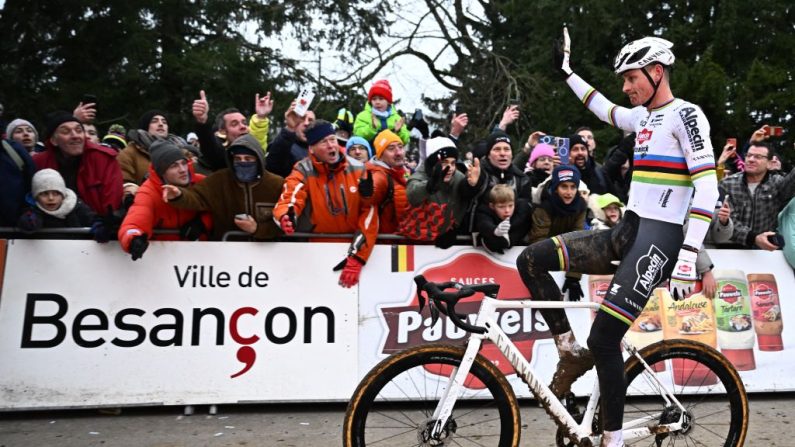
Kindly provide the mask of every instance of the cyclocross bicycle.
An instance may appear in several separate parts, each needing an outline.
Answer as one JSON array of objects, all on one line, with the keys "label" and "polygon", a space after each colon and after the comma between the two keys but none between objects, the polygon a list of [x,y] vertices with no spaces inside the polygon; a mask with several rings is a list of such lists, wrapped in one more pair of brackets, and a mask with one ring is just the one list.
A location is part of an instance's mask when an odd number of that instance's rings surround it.
[{"label": "cyclocross bicycle", "polygon": [[[503,373],[480,353],[484,340],[493,343],[510,363],[557,425],[556,442],[558,446],[599,446],[601,435],[598,413],[599,391],[597,380],[583,413],[576,410],[576,404],[560,402],[540,379],[517,348],[497,323],[498,310],[520,308],[581,308],[598,309],[599,303],[579,302],[536,302],[528,300],[497,300],[499,284],[467,285],[451,282],[433,283],[420,276],[414,277],[421,311],[427,298],[433,323],[442,312],[458,327],[471,333],[465,346],[430,344],[413,347],[394,354],[380,362],[363,378],[349,402],[343,428],[343,446],[519,446],[521,427],[518,403],[513,390]],[[623,345],[627,357],[625,370],[628,386],[622,434],[626,445],[659,446],[743,446],[749,419],[746,391],[737,371],[720,352],[704,344],[687,340],[664,340],[638,350],[625,339]],[[457,301],[483,292],[484,298],[474,323],[454,311]]]}]

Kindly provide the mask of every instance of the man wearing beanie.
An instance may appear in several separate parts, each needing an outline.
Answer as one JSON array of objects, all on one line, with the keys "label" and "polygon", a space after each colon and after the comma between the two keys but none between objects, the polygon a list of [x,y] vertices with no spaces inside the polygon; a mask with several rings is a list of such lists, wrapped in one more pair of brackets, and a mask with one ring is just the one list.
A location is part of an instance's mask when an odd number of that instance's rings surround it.
[{"label": "man wearing beanie", "polygon": [[529,205],[531,194],[531,182],[524,172],[513,165],[512,160],[513,155],[511,138],[507,133],[498,130],[491,133],[486,141],[487,154],[480,159],[481,172],[478,184],[477,206],[471,207],[467,222],[468,229],[473,230],[474,216],[478,206],[488,206],[488,199],[491,188],[497,184],[506,184],[514,190],[514,195],[517,202],[521,201]]},{"label": "man wearing beanie", "polygon": [[417,240],[433,240],[437,247],[448,248],[453,245],[457,234],[465,234],[469,229],[465,226],[461,226],[465,219],[468,210],[477,192],[478,180],[481,176],[479,159],[475,158],[472,167],[464,174],[455,168],[459,153],[454,141],[445,137],[435,137],[426,141],[427,156],[422,165],[409,179],[407,186],[407,197],[410,208],[406,211],[409,221],[420,210],[426,212],[432,209],[440,210],[441,217],[433,227],[431,232],[425,231],[429,222],[417,222],[411,225],[401,225],[401,235]]},{"label": "man wearing beanie", "polygon": [[[143,183],[137,193],[134,202],[126,215],[118,232],[118,240],[123,250],[131,254],[132,260],[141,258],[150,240],[190,240],[205,239],[212,222],[209,213],[177,208],[162,200],[162,185],[173,185],[179,187],[188,187],[202,181],[204,176],[194,172],[193,166],[182,149],[170,141],[157,140],[150,147],[151,161],[148,178]],[[179,234],[154,234],[154,229],[180,229]]]},{"label": "man wearing beanie", "polygon": [[384,130],[376,136],[375,141],[376,155],[366,165],[369,174],[373,178],[374,192],[371,203],[377,207],[379,218],[379,232],[389,234],[397,232],[399,219],[405,211],[408,205],[406,197],[406,187],[409,173],[405,166],[406,161],[403,143],[399,136],[388,130]]},{"label": "man wearing beanie", "polygon": [[608,192],[608,186],[607,177],[602,166],[597,165],[594,159],[589,155],[588,144],[586,140],[578,134],[574,134],[569,137],[570,145],[570,164],[576,166],[580,172],[582,181],[585,183],[593,194],[603,194]]},{"label": "man wearing beanie", "polygon": [[29,121],[22,119],[15,119],[9,123],[6,129],[6,134],[7,138],[15,141],[21,145],[30,153],[34,152],[39,141],[39,136],[34,126]]},{"label": "man wearing beanie", "polygon": [[158,110],[149,110],[140,117],[137,129],[129,130],[127,141],[127,146],[119,152],[117,158],[121,167],[124,183],[124,189],[125,195],[135,195],[139,187],[144,181],[149,170],[150,160],[150,147],[155,141],[166,140],[177,146],[184,145],[184,141],[176,135],[170,134],[167,116],[165,112]]},{"label": "man wearing beanie", "polygon": [[[338,144],[333,125],[325,120],[316,120],[305,130],[310,155],[296,164],[285,181],[284,190],[274,210],[274,219],[287,235],[297,231],[324,233],[355,233],[347,255],[333,270],[342,270],[339,280],[339,285],[350,288],[358,283],[361,271],[374,246],[379,226],[377,208],[370,202],[373,194],[372,178],[365,178],[365,166],[360,162],[343,154]],[[326,241],[348,241],[324,239]]]},{"label": "man wearing beanie", "polygon": [[278,236],[278,229],[273,220],[273,204],[278,200],[285,179],[266,170],[263,152],[258,140],[252,135],[244,134],[232,143],[226,152],[228,167],[214,172],[203,181],[189,187],[179,187],[172,185],[163,185],[162,197],[178,208],[202,211],[208,211],[212,214],[213,228],[211,236],[213,240],[221,240],[225,232],[241,230],[252,235],[255,240],[268,240]]},{"label": "man wearing beanie", "polygon": [[45,151],[33,154],[33,159],[39,169],[50,168],[59,172],[64,179],[67,187],[73,190],[97,215],[106,216],[111,212],[120,208],[122,199],[122,175],[115,153],[112,149],[86,141],[82,124],[73,116],[67,112],[60,111],[49,114],[46,120]]},{"label": "man wearing beanie", "polygon": [[410,137],[410,132],[399,112],[393,105],[393,99],[391,86],[387,80],[383,79],[375,82],[368,92],[368,101],[363,111],[356,116],[353,128],[353,134],[364,138],[372,143],[378,133],[384,130],[391,130],[400,137],[404,145],[408,144]]}]

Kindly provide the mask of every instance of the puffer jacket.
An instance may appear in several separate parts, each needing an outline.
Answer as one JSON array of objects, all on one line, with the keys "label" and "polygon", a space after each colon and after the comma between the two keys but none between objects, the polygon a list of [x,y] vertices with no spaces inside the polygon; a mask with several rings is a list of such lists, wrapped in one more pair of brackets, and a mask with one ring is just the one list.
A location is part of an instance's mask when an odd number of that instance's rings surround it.
[{"label": "puffer jacket", "polygon": [[[394,130],[395,125],[401,117],[397,109],[394,105],[390,105],[389,116],[385,119],[379,119],[379,123],[378,127],[374,127],[372,121],[373,114],[371,104],[368,102],[365,106],[364,110],[358,114],[355,119],[354,126],[353,135],[363,137],[372,145],[375,138],[382,130]],[[396,133],[401,139],[404,145],[408,145],[410,138],[410,132],[405,123]]]},{"label": "puffer jacket", "polygon": [[335,166],[321,162],[313,154],[297,163],[285,181],[283,191],[274,210],[274,219],[278,222],[292,207],[297,220],[296,230],[317,233],[355,233],[349,254],[359,257],[363,262],[367,260],[374,246],[379,226],[377,208],[368,200],[363,200],[358,191],[359,180],[365,175],[365,164],[345,155]]},{"label": "puffer jacket", "polygon": [[392,168],[380,160],[374,158],[366,164],[366,168],[372,175],[374,187],[372,202],[377,208],[379,217],[379,233],[394,234],[398,229],[399,220],[408,207],[408,201],[406,196],[407,172],[405,168],[399,169]]},{"label": "puffer jacket", "polygon": [[[193,210],[177,208],[162,200],[162,189],[163,183],[150,164],[148,179],[144,181],[135,196],[134,202],[128,211],[118,231],[118,240],[124,251],[129,252],[130,244],[133,238],[140,235],[146,234],[149,240],[181,240],[180,236],[176,234],[153,234],[153,229],[179,229],[184,225],[196,218],[197,214],[208,232],[212,227],[212,220],[210,214],[205,212],[199,213]],[[204,180],[204,176],[194,172],[193,164],[189,162],[190,178],[190,185],[194,185]],[[208,236],[204,235],[199,239],[206,240]]]},{"label": "puffer jacket", "polygon": [[226,156],[228,167],[214,172],[202,181],[188,188],[180,188],[182,195],[170,203],[179,208],[208,211],[212,214],[213,228],[210,239],[221,240],[225,232],[240,231],[234,221],[235,214],[248,214],[257,221],[258,227],[253,236],[255,240],[267,240],[275,237],[281,233],[273,220],[273,209],[284,184],[284,178],[268,172],[265,168],[263,150],[254,136],[247,134],[237,139],[232,145],[242,145],[252,150],[257,155],[262,171],[258,180],[248,183],[242,183],[238,181],[232,168],[232,154],[227,151]]}]

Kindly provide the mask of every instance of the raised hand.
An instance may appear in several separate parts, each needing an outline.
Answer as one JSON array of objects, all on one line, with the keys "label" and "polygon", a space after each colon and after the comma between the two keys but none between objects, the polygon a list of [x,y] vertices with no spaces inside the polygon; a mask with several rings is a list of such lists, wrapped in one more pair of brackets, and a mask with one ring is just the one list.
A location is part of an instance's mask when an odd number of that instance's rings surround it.
[{"label": "raised hand", "polygon": [[265,118],[272,112],[274,103],[271,97],[271,93],[269,90],[266,95],[262,96],[258,93],[256,94],[255,99],[255,112],[258,118],[263,119]]},{"label": "raised hand", "polygon": [[204,90],[199,91],[200,98],[194,101],[192,107],[192,113],[198,124],[204,124],[208,121],[209,105]]},{"label": "raised hand", "polygon": [[96,114],[96,103],[89,103],[85,104],[82,102],[80,102],[73,112],[73,116],[78,119],[82,123],[90,123],[94,121]]}]

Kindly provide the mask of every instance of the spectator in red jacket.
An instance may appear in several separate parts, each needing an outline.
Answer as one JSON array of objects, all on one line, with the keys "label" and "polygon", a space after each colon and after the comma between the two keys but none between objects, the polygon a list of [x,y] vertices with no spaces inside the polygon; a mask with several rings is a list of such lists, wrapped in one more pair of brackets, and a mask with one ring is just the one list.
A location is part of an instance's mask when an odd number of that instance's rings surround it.
[{"label": "spectator in red jacket", "polygon": [[[164,184],[186,187],[201,182],[205,176],[194,172],[193,166],[182,149],[170,141],[158,140],[149,147],[151,160],[148,179],[143,182],[136,195],[134,203],[128,212],[118,232],[118,240],[124,251],[130,253],[133,261],[141,258],[148,245],[148,240],[206,240],[212,221],[209,213],[177,208],[162,200],[162,188]],[[153,229],[178,229],[180,234],[169,234],[153,235]]]},{"label": "spectator in red jacket", "polygon": [[33,159],[38,169],[51,168],[59,172],[65,181],[66,187],[77,192],[78,197],[99,215],[107,215],[120,208],[122,199],[122,175],[115,153],[112,149],[87,141],[83,127],[79,120],[67,112],[60,111],[50,114],[47,118],[45,151],[33,154]]}]

